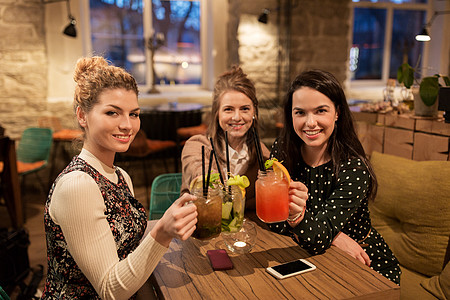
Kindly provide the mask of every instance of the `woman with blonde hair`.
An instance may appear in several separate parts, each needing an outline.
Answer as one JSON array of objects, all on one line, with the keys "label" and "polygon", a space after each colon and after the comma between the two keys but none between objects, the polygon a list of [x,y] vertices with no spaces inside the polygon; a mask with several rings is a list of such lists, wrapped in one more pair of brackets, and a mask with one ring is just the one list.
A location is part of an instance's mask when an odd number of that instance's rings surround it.
[{"label": "woman with blonde hair", "polygon": [[[246,194],[246,208],[255,210],[255,200],[254,183],[257,177],[258,165],[255,144],[253,138],[253,128],[258,131],[258,102],[254,85],[240,67],[235,66],[219,77],[214,87],[211,119],[206,135],[195,135],[186,142],[182,152],[182,182],[181,193],[188,193],[190,182],[202,173],[202,165],[201,150],[203,145],[207,149],[205,161],[209,160],[209,154],[212,149],[210,138],[212,139],[221,170],[217,170],[215,163],[212,168],[214,172],[220,171],[226,179],[226,156],[225,137],[227,133],[228,148],[230,167],[230,173],[234,175],[245,175],[249,178],[250,184]],[[262,154],[266,159],[269,155],[269,150],[261,143]]]},{"label": "woman with blonde hair", "polygon": [[185,240],[191,235],[195,228],[197,214],[195,204],[186,204],[196,198],[188,194],[176,200],[151,230],[147,225],[147,217],[144,207],[135,199],[131,178],[124,170],[113,165],[116,152],[126,152],[140,127],[137,84],[132,76],[121,68],[109,65],[103,57],[81,58],[77,63],[74,78],[76,85],[74,100],[74,105],[78,122],[84,133],[83,149],[60,174],[52,185],[45,206],[44,221],[47,243],[48,272],[42,299],[123,299],[134,298],[136,293],[146,281],[167,249],[173,238]]}]

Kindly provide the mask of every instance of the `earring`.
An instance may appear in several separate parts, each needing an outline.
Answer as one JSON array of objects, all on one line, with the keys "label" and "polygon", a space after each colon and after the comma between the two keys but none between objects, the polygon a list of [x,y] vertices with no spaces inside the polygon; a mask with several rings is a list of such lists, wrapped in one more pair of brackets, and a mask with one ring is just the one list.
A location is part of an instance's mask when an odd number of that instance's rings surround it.
[{"label": "earring", "polygon": [[253,120],[255,120],[255,116],[253,116]]}]

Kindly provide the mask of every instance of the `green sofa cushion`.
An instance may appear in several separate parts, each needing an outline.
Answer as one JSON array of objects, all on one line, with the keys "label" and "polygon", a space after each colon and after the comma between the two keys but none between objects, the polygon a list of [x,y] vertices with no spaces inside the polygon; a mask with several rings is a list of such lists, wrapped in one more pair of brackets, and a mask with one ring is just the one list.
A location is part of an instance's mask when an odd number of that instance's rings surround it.
[{"label": "green sofa cushion", "polygon": [[444,264],[444,258],[450,234],[450,161],[414,161],[395,156],[373,152],[371,158],[371,162],[378,180],[378,193],[374,202],[369,205],[373,225],[382,235],[402,266],[429,277],[439,275]]},{"label": "green sofa cushion", "polygon": [[437,298],[440,299],[450,299],[450,264],[449,262],[439,276],[437,275],[430,278],[425,279],[420,283],[422,287]]},{"label": "green sofa cushion", "polygon": [[430,277],[425,276],[403,267],[401,267],[402,273],[400,279],[400,287],[401,287],[400,291],[401,295],[400,296],[400,300],[436,300],[436,297],[429,291],[420,285],[421,282],[426,280]]}]

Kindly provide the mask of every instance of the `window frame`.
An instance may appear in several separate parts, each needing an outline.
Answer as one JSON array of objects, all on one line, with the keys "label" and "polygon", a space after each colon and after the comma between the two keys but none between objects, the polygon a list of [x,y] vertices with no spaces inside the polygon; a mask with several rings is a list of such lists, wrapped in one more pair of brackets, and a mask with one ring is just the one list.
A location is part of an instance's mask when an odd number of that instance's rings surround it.
[{"label": "window frame", "polygon": [[[202,61],[202,67],[201,84],[195,84],[161,85],[157,84],[157,88],[162,92],[168,91],[172,91],[209,89],[213,84],[212,74],[213,72],[209,66],[214,65],[214,62],[211,49],[213,49],[213,42],[211,38],[207,38],[212,36],[213,20],[208,14],[212,8],[212,0],[179,0],[182,1],[200,1],[200,45]],[[82,24],[84,24],[81,29],[82,33],[83,55],[90,56],[93,54],[91,34],[90,17],[90,8],[89,1],[82,1],[81,13],[83,21]],[[153,30],[152,27],[151,0],[142,0],[144,4],[143,13],[144,39],[148,40]],[[150,51],[147,47],[145,50],[146,62],[146,85],[139,85],[139,88],[142,93],[147,93],[146,91],[150,90],[153,78],[150,65]]]},{"label": "window frame", "polygon": [[[432,0],[429,0],[426,4],[418,3],[420,4],[412,3],[401,3],[401,4],[389,2],[351,2],[351,7],[350,29],[349,50],[351,49],[353,42],[353,32],[354,12],[354,8],[367,8],[386,9],[386,24],[384,41],[382,74],[381,79],[375,80],[360,79],[350,80],[351,74],[349,67],[350,60],[347,64],[348,78],[351,88],[381,86],[385,85],[389,77],[389,68],[391,56],[393,18],[395,9],[404,9],[425,11],[427,21],[432,12]],[[421,61],[421,66],[427,65],[428,61],[429,43],[425,43],[423,50],[423,55]]]}]

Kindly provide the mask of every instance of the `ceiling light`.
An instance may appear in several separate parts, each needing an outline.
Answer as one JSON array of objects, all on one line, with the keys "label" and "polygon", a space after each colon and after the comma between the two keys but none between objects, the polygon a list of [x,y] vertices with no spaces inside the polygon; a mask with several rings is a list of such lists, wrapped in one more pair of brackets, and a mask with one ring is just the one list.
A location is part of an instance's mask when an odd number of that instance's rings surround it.
[{"label": "ceiling light", "polygon": [[264,24],[267,24],[268,22],[268,16],[270,12],[270,10],[266,8],[262,10],[264,11],[259,15],[258,20],[260,22]]},{"label": "ceiling light", "polygon": [[416,35],[415,39],[418,41],[426,42],[431,40],[431,38],[428,33],[427,28],[430,28],[434,20],[438,15],[445,14],[449,14],[450,12],[450,11],[435,11],[429,22],[424,26],[420,34]]}]

